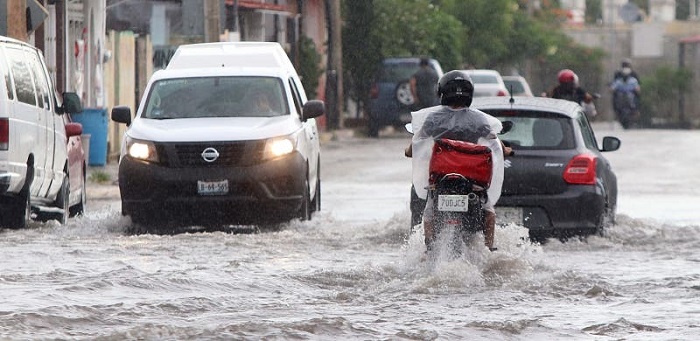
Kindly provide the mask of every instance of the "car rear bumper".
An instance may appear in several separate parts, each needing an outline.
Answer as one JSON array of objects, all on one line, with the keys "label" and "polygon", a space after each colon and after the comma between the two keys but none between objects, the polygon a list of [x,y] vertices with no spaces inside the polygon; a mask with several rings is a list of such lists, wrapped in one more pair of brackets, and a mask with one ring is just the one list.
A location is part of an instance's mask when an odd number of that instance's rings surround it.
[{"label": "car rear bumper", "polygon": [[522,209],[522,220],[521,224],[529,229],[531,233],[552,234],[564,233],[591,232],[597,230],[605,212],[605,199],[601,192],[597,190],[595,186],[570,186],[569,190],[560,194],[548,195],[506,196],[501,196],[496,207],[497,216],[500,207],[517,207]]},{"label": "car rear bumper", "polygon": [[[157,211],[165,211],[185,216],[206,218],[225,217],[234,223],[249,223],[277,218],[284,219],[296,213],[301,206],[306,189],[306,163],[301,154],[295,153],[285,157],[249,166],[201,167],[173,168],[124,157],[119,164],[119,185],[122,202],[123,214],[130,215],[136,211],[140,213],[153,212],[157,218]],[[198,181],[224,181],[228,181],[228,193],[217,195],[202,195],[198,193]]]}]

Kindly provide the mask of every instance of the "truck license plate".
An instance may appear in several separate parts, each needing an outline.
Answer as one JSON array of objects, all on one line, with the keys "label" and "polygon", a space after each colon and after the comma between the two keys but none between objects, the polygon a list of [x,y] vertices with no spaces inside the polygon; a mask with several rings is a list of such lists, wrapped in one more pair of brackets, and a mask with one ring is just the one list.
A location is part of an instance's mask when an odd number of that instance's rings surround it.
[{"label": "truck license plate", "polygon": [[468,212],[468,195],[439,195],[438,198],[438,211],[461,212]]},{"label": "truck license plate", "polygon": [[203,195],[223,195],[228,194],[229,190],[229,185],[228,180],[216,181],[203,181],[199,180],[198,183],[198,194]]}]

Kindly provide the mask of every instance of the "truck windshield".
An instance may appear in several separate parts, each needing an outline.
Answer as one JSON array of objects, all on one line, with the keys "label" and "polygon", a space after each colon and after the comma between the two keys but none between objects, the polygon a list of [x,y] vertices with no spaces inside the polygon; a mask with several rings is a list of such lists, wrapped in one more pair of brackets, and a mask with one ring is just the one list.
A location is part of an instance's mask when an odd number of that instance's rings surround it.
[{"label": "truck windshield", "polygon": [[206,77],[184,78],[161,80],[154,83],[149,93],[143,117],[153,119],[173,119],[207,117],[268,117],[288,115],[289,111],[286,99],[283,95],[283,84],[280,79],[271,77],[248,77],[236,76],[234,77]]}]

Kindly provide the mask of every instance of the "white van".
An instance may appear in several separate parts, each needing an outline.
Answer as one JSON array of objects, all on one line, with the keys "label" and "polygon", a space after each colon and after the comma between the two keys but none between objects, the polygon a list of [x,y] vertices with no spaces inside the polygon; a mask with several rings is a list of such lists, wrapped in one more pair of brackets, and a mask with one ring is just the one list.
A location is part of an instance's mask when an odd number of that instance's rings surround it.
[{"label": "white van", "polygon": [[[36,213],[38,217],[55,216],[61,223],[65,223],[71,206],[69,188],[67,149],[67,136],[62,114],[66,112],[72,113],[81,111],[80,100],[75,93],[63,93],[63,105],[59,107],[54,86],[51,81],[41,52],[33,46],[17,40],[0,36],[0,227],[23,228],[32,217],[32,213]],[[72,135],[80,135],[82,130],[71,130]]]},{"label": "white van", "polygon": [[320,150],[319,135],[315,119],[324,113],[324,103],[317,100],[307,101],[301,81],[285,52],[278,43],[241,42],[184,45],[179,47],[166,69],[157,71],[150,79],[134,119],[128,107],[115,107],[112,111],[112,120],[129,125],[123,141],[119,169],[119,183],[122,205],[122,214],[130,216],[136,224],[173,216],[200,221],[226,222],[232,224],[251,224],[295,218],[310,220],[312,212],[320,209]]}]

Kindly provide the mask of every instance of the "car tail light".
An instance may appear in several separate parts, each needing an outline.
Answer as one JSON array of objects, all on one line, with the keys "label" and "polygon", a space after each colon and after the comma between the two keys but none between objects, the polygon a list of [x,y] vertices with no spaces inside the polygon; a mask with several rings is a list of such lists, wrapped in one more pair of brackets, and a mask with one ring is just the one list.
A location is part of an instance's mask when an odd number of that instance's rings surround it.
[{"label": "car tail light", "polygon": [[5,118],[6,119],[0,119],[0,150],[8,150],[9,142],[9,119]]},{"label": "car tail light", "polygon": [[370,92],[370,98],[374,99],[378,98],[379,94],[379,88],[376,82],[371,85]]},{"label": "car tail light", "polygon": [[596,183],[596,173],[597,157],[591,154],[580,154],[576,156],[569,162],[564,171],[563,178],[566,182],[570,184],[593,185]]},{"label": "car tail light", "polygon": [[507,92],[503,90],[499,90],[497,94],[497,96],[508,96],[508,93]]}]

